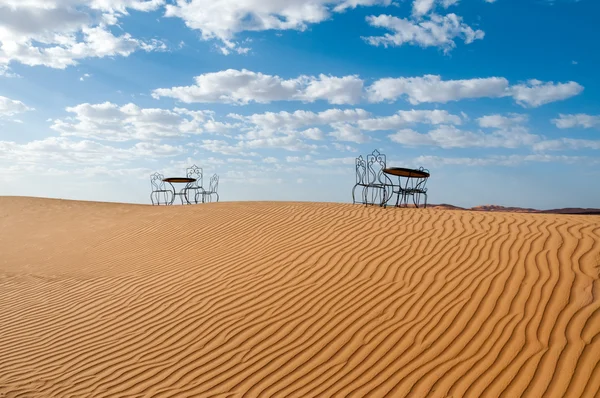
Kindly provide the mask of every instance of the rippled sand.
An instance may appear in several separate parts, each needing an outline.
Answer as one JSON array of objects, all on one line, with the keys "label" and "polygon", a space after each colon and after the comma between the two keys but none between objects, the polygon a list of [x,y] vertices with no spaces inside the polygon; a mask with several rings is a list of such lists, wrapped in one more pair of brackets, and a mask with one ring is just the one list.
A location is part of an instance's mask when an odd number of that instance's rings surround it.
[{"label": "rippled sand", "polygon": [[364,397],[481,397],[592,397],[600,395],[600,218],[593,216],[473,212],[427,209],[385,209],[342,204],[269,202],[241,202],[166,207],[6,197],[0,198],[0,397],[184,397]]}]

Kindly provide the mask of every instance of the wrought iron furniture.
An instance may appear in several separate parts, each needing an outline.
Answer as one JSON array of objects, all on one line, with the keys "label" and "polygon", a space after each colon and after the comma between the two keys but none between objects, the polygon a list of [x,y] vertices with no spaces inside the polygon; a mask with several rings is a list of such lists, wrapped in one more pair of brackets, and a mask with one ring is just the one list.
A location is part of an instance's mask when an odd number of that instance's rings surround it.
[{"label": "wrought iron furniture", "polygon": [[217,191],[218,189],[219,177],[216,173],[210,178],[208,190],[204,190],[203,192],[197,191],[195,199],[196,203],[198,203],[198,195],[200,194],[202,197],[201,201],[204,203],[208,202],[212,202],[213,195],[217,196],[216,197],[216,202],[220,201],[219,200],[219,196]]},{"label": "wrought iron furniture", "polygon": [[[174,202],[176,196],[180,196],[181,201],[182,205],[188,203],[186,204],[191,204],[188,197],[188,187],[196,182],[196,179],[187,177],[172,177],[161,180],[168,183],[171,185],[172,189],[173,196],[171,202],[168,204],[172,205]],[[173,185],[175,183],[183,183],[187,185],[178,192]],[[185,200],[186,203],[184,203],[184,198]]]},{"label": "wrought iron furniture", "polygon": [[[393,185],[391,181],[383,171],[386,167],[386,156],[375,149],[371,154],[367,155],[366,162],[362,155],[357,158],[355,163],[356,173],[356,182],[352,190],[353,203],[359,203],[368,205],[372,205],[376,204],[383,205],[388,202],[392,195],[391,185]],[[356,194],[357,188],[362,189],[361,196],[362,201],[357,201]]]},{"label": "wrought iron furniture", "polygon": [[194,198],[194,202],[198,204],[198,199],[199,197],[203,199],[203,195],[205,191],[203,187],[203,169],[199,167],[194,164],[194,165],[186,169],[186,177],[195,179],[195,182],[185,187],[186,193],[189,191],[195,191],[188,194],[188,198]]},{"label": "wrought iron furniture", "polygon": [[[152,190],[150,196],[152,205],[167,205],[172,203],[174,198],[173,194],[174,192],[166,188],[163,175],[157,172],[150,176],[151,178],[151,186]],[[160,199],[164,199],[162,203]]]},{"label": "wrought iron furniture", "polygon": [[[392,185],[392,195],[397,193],[396,206],[400,206],[403,204],[408,207],[408,198],[412,197],[414,205],[419,208],[421,194],[425,197],[424,206],[425,208],[427,204],[427,191],[426,184],[427,180],[430,176],[429,170],[420,167],[419,169],[413,169],[397,167],[390,167],[383,170],[385,174],[398,177],[399,185]],[[401,179],[403,176],[406,179],[403,185]],[[386,206],[389,199],[385,204]]]}]

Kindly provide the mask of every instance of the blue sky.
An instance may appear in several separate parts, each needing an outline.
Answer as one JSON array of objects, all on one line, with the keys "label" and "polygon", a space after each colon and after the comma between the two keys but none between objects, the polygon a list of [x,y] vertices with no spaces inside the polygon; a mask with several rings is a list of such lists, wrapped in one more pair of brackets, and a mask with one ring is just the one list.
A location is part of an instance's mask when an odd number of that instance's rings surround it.
[{"label": "blue sky", "polygon": [[149,203],[149,175],[156,170],[168,176],[183,175],[185,167],[196,164],[204,168],[206,177],[219,173],[221,200],[303,200],[348,202],[354,179],[354,158],[377,149],[386,154],[390,166],[427,167],[433,176],[429,179],[430,202],[470,206],[489,204],[543,208],[600,206],[600,81],[596,75],[600,60],[600,30],[595,20],[600,11],[600,3],[590,0],[404,0],[0,0],[0,195],[26,195],[141,203]]}]

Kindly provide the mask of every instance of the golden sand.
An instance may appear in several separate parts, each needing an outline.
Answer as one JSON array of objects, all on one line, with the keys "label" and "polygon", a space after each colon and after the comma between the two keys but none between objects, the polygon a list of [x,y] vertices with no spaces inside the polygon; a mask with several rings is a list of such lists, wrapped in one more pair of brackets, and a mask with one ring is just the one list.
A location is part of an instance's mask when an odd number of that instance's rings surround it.
[{"label": "golden sand", "polygon": [[428,209],[387,209],[341,204],[269,202],[224,203],[166,207],[5,197],[0,198],[0,397],[331,397],[426,397],[592,397],[600,395],[600,218],[595,216],[471,212]]}]

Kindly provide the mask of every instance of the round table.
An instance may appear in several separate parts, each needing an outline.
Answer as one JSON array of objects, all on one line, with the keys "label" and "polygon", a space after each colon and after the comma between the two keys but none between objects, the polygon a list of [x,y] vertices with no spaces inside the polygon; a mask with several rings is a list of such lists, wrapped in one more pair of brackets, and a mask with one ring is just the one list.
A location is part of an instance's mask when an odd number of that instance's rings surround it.
[{"label": "round table", "polygon": [[391,167],[383,169],[384,173],[400,177],[415,178],[426,178],[431,177],[429,173],[422,170],[405,168],[397,167]]},{"label": "round table", "polygon": [[[398,177],[399,183],[397,192],[393,190],[395,186],[392,184],[392,194],[389,199],[393,198],[393,193],[397,193],[398,195],[396,203],[396,207],[404,202],[405,206],[408,206],[408,196],[423,192],[415,191],[418,189],[420,182],[410,187],[408,185],[411,179],[419,179],[423,180],[429,178],[431,174],[426,171],[418,169],[414,169],[398,167],[391,167],[383,169],[384,174]],[[402,184],[401,177],[407,178],[403,189]],[[419,207],[414,197],[415,202],[415,206]]]},{"label": "round table", "polygon": [[[191,183],[197,182],[195,178],[185,177],[171,177],[161,180],[170,184],[173,190],[173,196],[172,200],[170,204],[171,206],[175,200],[175,196],[180,196],[181,198],[182,205],[184,204],[183,199],[188,203],[186,204],[192,204],[187,197],[187,189]],[[173,184],[175,183],[186,184],[186,186],[180,190],[178,194]]]}]

